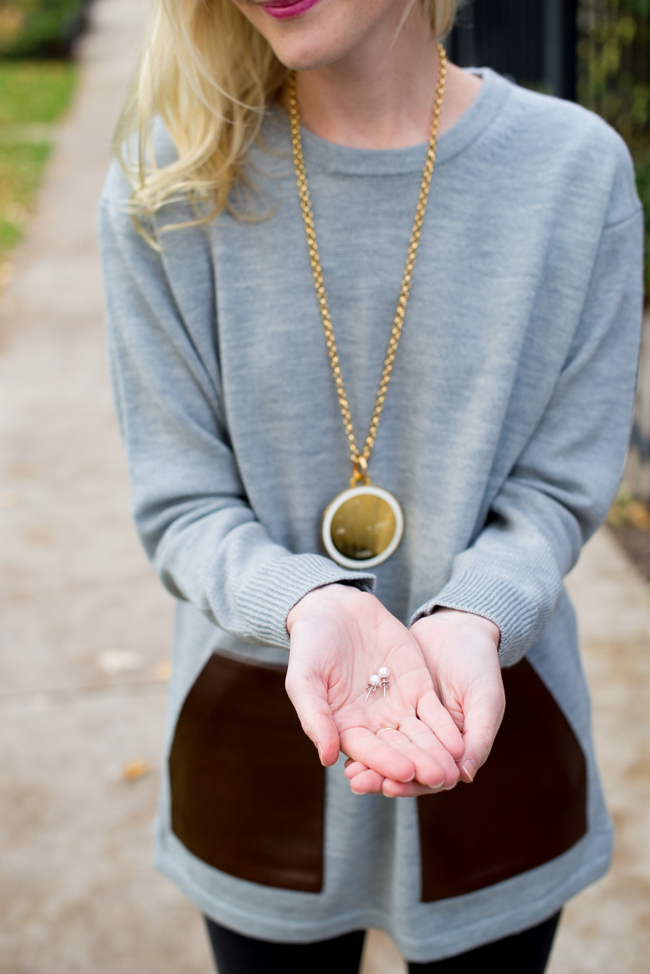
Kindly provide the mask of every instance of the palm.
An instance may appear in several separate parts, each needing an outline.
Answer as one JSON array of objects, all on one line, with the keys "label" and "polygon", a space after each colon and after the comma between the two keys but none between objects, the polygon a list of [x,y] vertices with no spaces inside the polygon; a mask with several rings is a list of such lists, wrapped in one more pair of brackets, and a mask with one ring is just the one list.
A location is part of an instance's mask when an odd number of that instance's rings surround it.
[{"label": "palm", "polygon": [[[416,622],[411,631],[422,650],[427,666],[433,677],[436,694],[463,737],[463,752],[459,763],[462,780],[471,782],[481,766],[487,759],[504,712],[505,700],[497,652],[499,637],[498,628],[486,619],[467,613],[446,609]],[[417,795],[428,791],[423,783],[378,782],[370,779],[367,768],[361,762],[349,762],[346,771],[354,790],[382,790],[393,795]]]},{"label": "palm", "polygon": [[[308,734],[319,747],[323,763],[330,764],[337,760],[339,749],[369,769],[369,773],[400,781],[416,779],[434,789],[455,783],[458,775],[449,747],[462,754],[460,736],[436,697],[432,679],[419,646],[408,630],[373,597],[352,589],[332,585],[309,604],[292,624],[290,661],[286,687]],[[381,688],[368,694],[369,677],[382,666],[390,668],[390,686],[385,695]],[[376,737],[376,732],[387,727],[398,728]]]}]

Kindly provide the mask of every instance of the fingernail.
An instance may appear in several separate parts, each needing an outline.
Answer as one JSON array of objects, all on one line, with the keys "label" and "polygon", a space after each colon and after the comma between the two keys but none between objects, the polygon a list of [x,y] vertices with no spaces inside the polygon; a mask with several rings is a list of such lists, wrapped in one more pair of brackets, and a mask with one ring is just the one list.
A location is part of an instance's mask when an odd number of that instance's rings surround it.
[{"label": "fingernail", "polygon": [[323,752],[321,746],[317,743],[317,748],[320,762],[323,764]]},{"label": "fingernail", "polygon": [[414,780],[415,776],[415,772],[408,777],[401,779],[397,779],[402,783],[408,783]]},{"label": "fingernail", "polygon": [[478,769],[476,763],[471,759],[469,759],[462,764],[462,769],[467,776],[472,783],[476,775]]}]

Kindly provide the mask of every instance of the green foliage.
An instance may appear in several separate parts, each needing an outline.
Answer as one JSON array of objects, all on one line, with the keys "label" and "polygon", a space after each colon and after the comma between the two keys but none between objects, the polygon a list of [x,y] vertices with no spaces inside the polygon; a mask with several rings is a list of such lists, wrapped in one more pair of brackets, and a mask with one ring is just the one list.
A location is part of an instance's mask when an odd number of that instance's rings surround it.
[{"label": "green foliage", "polygon": [[0,57],[9,58],[44,57],[69,57],[72,43],[82,27],[87,0],[0,0]]},{"label": "green foliage", "polygon": [[597,112],[618,130],[634,150],[646,148],[650,142],[650,0],[592,0],[583,4],[584,21],[587,27],[578,46],[579,70],[579,101]]},{"label": "green foliage", "polygon": [[48,143],[31,145],[0,145],[0,255],[17,244],[20,239],[33,195],[40,182],[43,170],[51,149]]},{"label": "green foliage", "polygon": [[650,0],[580,0],[580,22],[582,37],[578,46],[578,93],[580,102],[598,113],[621,134],[628,144],[635,161],[638,188],[646,213],[646,290],[650,296]]},{"label": "green foliage", "polygon": [[644,208],[645,216],[645,237],[646,241],[645,260],[645,271],[646,295],[650,297],[650,150],[643,159],[636,164],[637,186],[640,198]]},{"label": "green foliage", "polygon": [[69,105],[74,89],[77,71],[72,63],[4,61],[0,63],[0,263],[8,251],[18,243],[36,190],[41,180],[44,168],[51,151],[48,126],[57,121]]},{"label": "green foliage", "polygon": [[74,87],[77,73],[75,65],[69,62],[45,62],[24,61],[20,62],[0,62],[0,125],[30,123],[49,123],[57,120],[68,106]]}]

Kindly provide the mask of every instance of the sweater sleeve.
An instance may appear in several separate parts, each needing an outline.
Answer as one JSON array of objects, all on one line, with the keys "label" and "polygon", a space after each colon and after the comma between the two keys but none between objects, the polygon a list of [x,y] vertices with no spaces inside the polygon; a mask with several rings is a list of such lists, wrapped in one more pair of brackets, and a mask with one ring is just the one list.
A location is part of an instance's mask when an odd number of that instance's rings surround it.
[{"label": "sweater sleeve", "polygon": [[[166,588],[177,598],[190,601],[218,626],[247,640],[288,649],[286,618],[293,605],[313,589],[339,581],[372,591],[375,577],[366,573],[346,571],[327,558],[311,553],[295,554],[273,541],[249,505],[230,443],[218,365],[213,274],[207,243],[200,228],[164,236],[183,240],[157,252],[134,229],[133,222],[117,198],[128,196],[128,187],[113,168],[100,209],[100,231],[106,296],[108,342],[114,395],[130,471],[135,522],[142,544]],[[172,260],[182,261],[185,273],[170,275],[168,269]]]},{"label": "sweater sleeve", "polygon": [[560,598],[563,577],[576,562],[583,544],[604,520],[619,483],[628,443],[635,384],[642,305],[642,213],[637,209],[632,215],[604,228],[579,325],[551,398],[534,433],[494,497],[486,523],[472,545],[454,559],[449,580],[439,593],[415,612],[409,624],[441,607],[463,610],[491,619],[501,628],[500,657],[503,666],[515,664],[540,637]]}]

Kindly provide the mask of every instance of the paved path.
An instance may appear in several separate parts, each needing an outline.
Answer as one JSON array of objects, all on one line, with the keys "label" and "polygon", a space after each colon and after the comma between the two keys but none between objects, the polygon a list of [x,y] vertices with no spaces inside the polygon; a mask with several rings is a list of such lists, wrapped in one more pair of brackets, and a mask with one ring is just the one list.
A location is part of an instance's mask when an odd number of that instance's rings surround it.
[{"label": "paved path", "polygon": [[[17,256],[14,280],[4,293],[0,313],[0,647],[0,862],[0,970],[9,974],[204,974],[211,969],[200,920],[174,887],[151,870],[151,822],[156,793],[165,686],[156,667],[168,658],[172,606],[149,570],[129,524],[126,473],[110,400],[103,342],[103,306],[95,230],[96,207],[109,156],[110,137],[137,50],[143,7],[141,0],[101,0],[94,9],[93,28],[84,45],[81,86],[74,109],[64,125],[28,240]],[[147,761],[153,772],[132,783],[123,780],[123,766],[133,761]]]},{"label": "paved path", "polygon": [[[0,301],[0,941],[0,971],[9,974],[208,974],[211,968],[200,918],[173,886],[152,871],[150,828],[159,774],[159,754],[172,607],[145,562],[129,523],[126,472],[110,403],[102,336],[102,303],[94,228],[96,203],[108,158],[108,141],[137,47],[144,0],[97,0],[92,31],[84,44],[82,85],[72,114],[64,125],[29,237],[15,259],[15,275]],[[552,974],[647,974],[650,951],[650,825],[646,814],[650,789],[650,747],[643,734],[650,706],[650,614],[645,587],[606,534],[593,540],[571,582],[581,617],[589,676],[594,690],[596,733],[610,801],[619,829],[616,865],[609,877],[569,906],[552,963]],[[372,936],[363,974],[397,974],[404,969],[386,937]],[[149,765],[149,774],[126,781],[123,768],[133,762]]]}]

